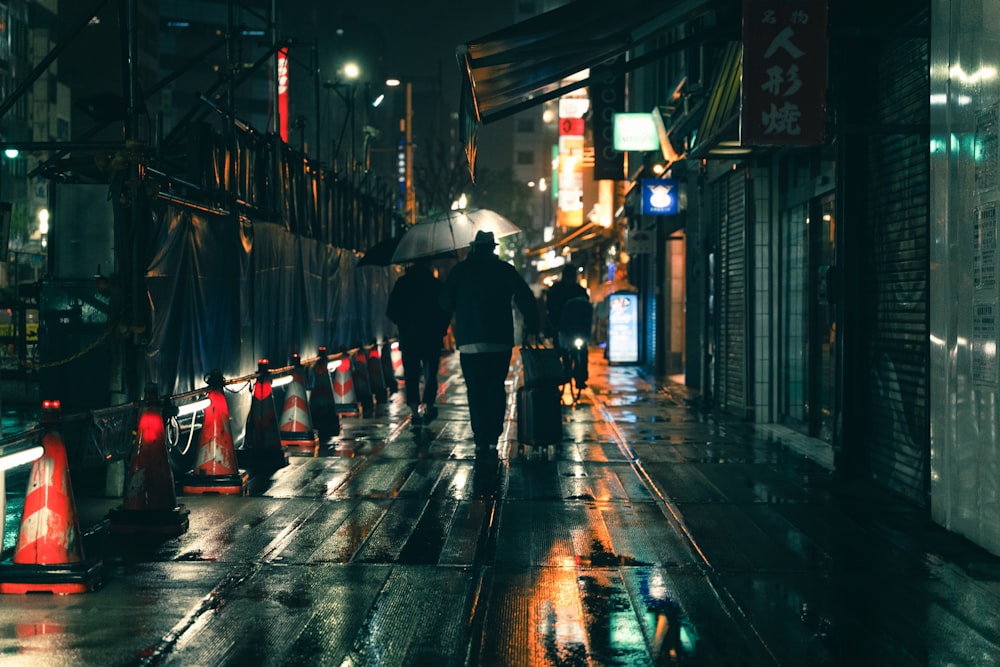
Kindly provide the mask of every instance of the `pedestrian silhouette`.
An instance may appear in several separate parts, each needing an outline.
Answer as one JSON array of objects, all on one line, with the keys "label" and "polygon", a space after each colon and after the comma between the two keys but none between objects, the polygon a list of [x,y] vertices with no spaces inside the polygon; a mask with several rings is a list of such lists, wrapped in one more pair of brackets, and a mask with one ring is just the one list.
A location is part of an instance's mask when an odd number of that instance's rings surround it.
[{"label": "pedestrian silhouette", "polygon": [[[406,401],[411,411],[411,419],[415,424],[433,420],[438,414],[435,404],[438,386],[437,377],[444,335],[449,325],[450,315],[440,306],[442,283],[434,276],[428,259],[422,258],[416,260],[396,282],[389,296],[387,307],[387,317],[397,325],[399,333],[399,343],[402,359]],[[422,403],[425,407],[424,416],[420,415],[419,408]]]},{"label": "pedestrian silhouette", "polygon": [[492,232],[478,231],[472,243],[467,258],[455,266],[448,275],[442,294],[442,304],[446,311],[454,313],[454,333],[467,390],[470,418],[477,452],[495,447],[503,430],[506,402],[505,382],[514,346],[514,326],[512,302],[521,314],[526,333],[536,334],[539,330],[539,319],[534,297],[528,285],[513,266],[501,260],[495,253],[496,241]]}]

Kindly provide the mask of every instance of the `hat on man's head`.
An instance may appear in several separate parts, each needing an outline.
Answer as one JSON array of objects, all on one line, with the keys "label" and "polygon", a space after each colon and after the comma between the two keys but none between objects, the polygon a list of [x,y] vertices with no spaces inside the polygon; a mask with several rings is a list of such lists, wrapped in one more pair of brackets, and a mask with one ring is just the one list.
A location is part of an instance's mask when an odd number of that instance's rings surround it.
[{"label": "hat on man's head", "polygon": [[488,231],[478,230],[471,244],[473,246],[488,246],[495,247],[497,244],[493,232]]}]

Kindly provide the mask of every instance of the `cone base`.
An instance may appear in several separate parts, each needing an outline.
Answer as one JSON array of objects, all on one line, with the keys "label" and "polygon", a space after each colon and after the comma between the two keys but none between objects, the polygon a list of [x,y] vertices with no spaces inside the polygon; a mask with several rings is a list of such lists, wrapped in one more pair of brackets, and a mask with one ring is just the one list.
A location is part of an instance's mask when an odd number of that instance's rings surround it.
[{"label": "cone base", "polygon": [[356,403],[339,403],[334,407],[338,413],[344,415],[356,415],[360,414],[360,405]]},{"label": "cone base", "polygon": [[289,465],[289,454],[280,447],[263,450],[243,449],[237,450],[237,456],[240,463],[251,469],[261,469],[274,470]]},{"label": "cone base", "polygon": [[194,495],[206,495],[210,494],[229,495],[246,495],[249,478],[249,473],[245,470],[240,469],[237,473],[226,475],[209,475],[189,473],[181,477],[181,489],[183,493]]},{"label": "cone base", "polygon": [[99,560],[86,560],[79,563],[48,565],[21,564],[10,562],[0,563],[0,594],[50,593],[59,595],[83,593],[96,590],[102,582],[103,562]]},{"label": "cone base", "polygon": [[[314,454],[318,453],[320,441],[318,434],[314,432],[310,434],[286,433],[281,433],[281,444],[283,448],[298,452],[310,452]],[[300,438],[299,435],[309,436],[306,438]]]},{"label": "cone base", "polygon": [[170,510],[129,510],[118,508],[110,511],[108,515],[111,525],[111,534],[147,535],[167,538],[179,536],[189,529],[189,510],[181,504]]}]

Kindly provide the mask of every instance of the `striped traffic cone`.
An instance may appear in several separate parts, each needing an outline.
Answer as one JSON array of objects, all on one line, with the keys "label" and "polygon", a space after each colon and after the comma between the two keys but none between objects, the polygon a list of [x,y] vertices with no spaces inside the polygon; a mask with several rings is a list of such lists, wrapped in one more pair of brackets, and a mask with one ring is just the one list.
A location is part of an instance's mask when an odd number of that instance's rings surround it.
[{"label": "striped traffic cone", "polygon": [[350,357],[351,361],[351,368],[354,379],[354,386],[360,409],[360,412],[363,417],[369,417],[374,415],[373,397],[369,377],[366,352],[363,346],[359,345]]},{"label": "striped traffic cone", "polygon": [[376,342],[371,348],[366,351],[367,357],[367,367],[372,395],[375,402],[380,405],[385,403],[387,399],[387,393],[386,382],[383,373],[379,350]]},{"label": "striped traffic cone", "polygon": [[395,372],[393,366],[391,350],[391,343],[389,339],[385,339],[380,349],[380,359],[382,367],[383,377],[385,381],[388,394],[390,397],[398,391],[398,382],[395,377]]},{"label": "striped traffic cone", "polygon": [[314,379],[312,391],[310,395],[309,404],[314,420],[314,424],[319,436],[319,439],[325,441],[338,435],[342,429],[337,409],[334,386],[330,374],[327,347],[320,346],[318,357],[313,368]]},{"label": "striped traffic cone", "polygon": [[66,449],[59,432],[61,422],[59,401],[43,401],[40,423],[44,429],[41,442],[44,453],[33,462],[17,541],[12,562],[0,564],[0,593],[22,594],[37,592],[72,594],[95,590],[100,583],[104,565],[99,561],[85,559],[78,516],[72,490]]},{"label": "striped traffic cone", "polygon": [[167,452],[164,419],[155,383],[146,386],[138,419],[135,448],[126,477],[123,506],[108,513],[112,533],[167,537],[176,537],[187,531],[189,524],[189,511],[182,505],[178,505],[174,485],[174,479]]},{"label": "striped traffic cone", "polygon": [[225,381],[221,371],[215,369],[205,378],[208,388],[209,405],[203,412],[203,423],[200,431],[197,455],[194,468],[181,478],[181,490],[187,494],[203,495],[207,494],[246,495],[249,476],[246,470],[239,469],[230,423],[230,417],[227,400],[224,393]]},{"label": "striped traffic cone", "polygon": [[391,346],[391,359],[394,378],[398,381],[403,379],[403,372],[402,355],[399,343],[398,341],[392,341]]},{"label": "striped traffic cone", "polygon": [[281,446],[274,396],[268,369],[268,359],[259,359],[257,377],[253,390],[253,398],[246,425],[246,430],[243,446],[239,451],[239,460],[250,469],[256,468],[268,470],[274,470],[288,465],[288,454]]},{"label": "striped traffic cone", "polygon": [[334,372],[333,383],[334,399],[336,408],[339,413],[354,415],[359,413],[360,408],[358,403],[353,380],[352,364],[349,356],[344,356],[339,361]]},{"label": "striped traffic cone", "polygon": [[291,373],[291,381],[287,386],[285,401],[279,425],[280,441],[283,447],[307,449],[316,453],[319,445],[319,438],[313,425],[305,390],[304,373],[299,354],[293,354],[293,369]]}]

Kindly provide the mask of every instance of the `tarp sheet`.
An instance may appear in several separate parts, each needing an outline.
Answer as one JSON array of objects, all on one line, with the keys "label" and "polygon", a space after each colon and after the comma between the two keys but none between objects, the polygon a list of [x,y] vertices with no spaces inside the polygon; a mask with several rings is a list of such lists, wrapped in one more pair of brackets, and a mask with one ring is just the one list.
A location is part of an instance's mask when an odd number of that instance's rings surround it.
[{"label": "tarp sheet", "polygon": [[344,348],[381,341],[395,333],[384,312],[389,293],[400,272],[398,267],[358,266],[356,253],[293,234],[275,223],[241,220],[161,201],[153,212],[153,254],[145,276],[152,320],[147,348],[147,375],[166,396],[203,389],[207,372],[218,368],[227,379],[253,374],[259,359],[268,359],[272,368],[288,365],[296,352],[304,359],[315,357],[320,345],[333,352]]}]

